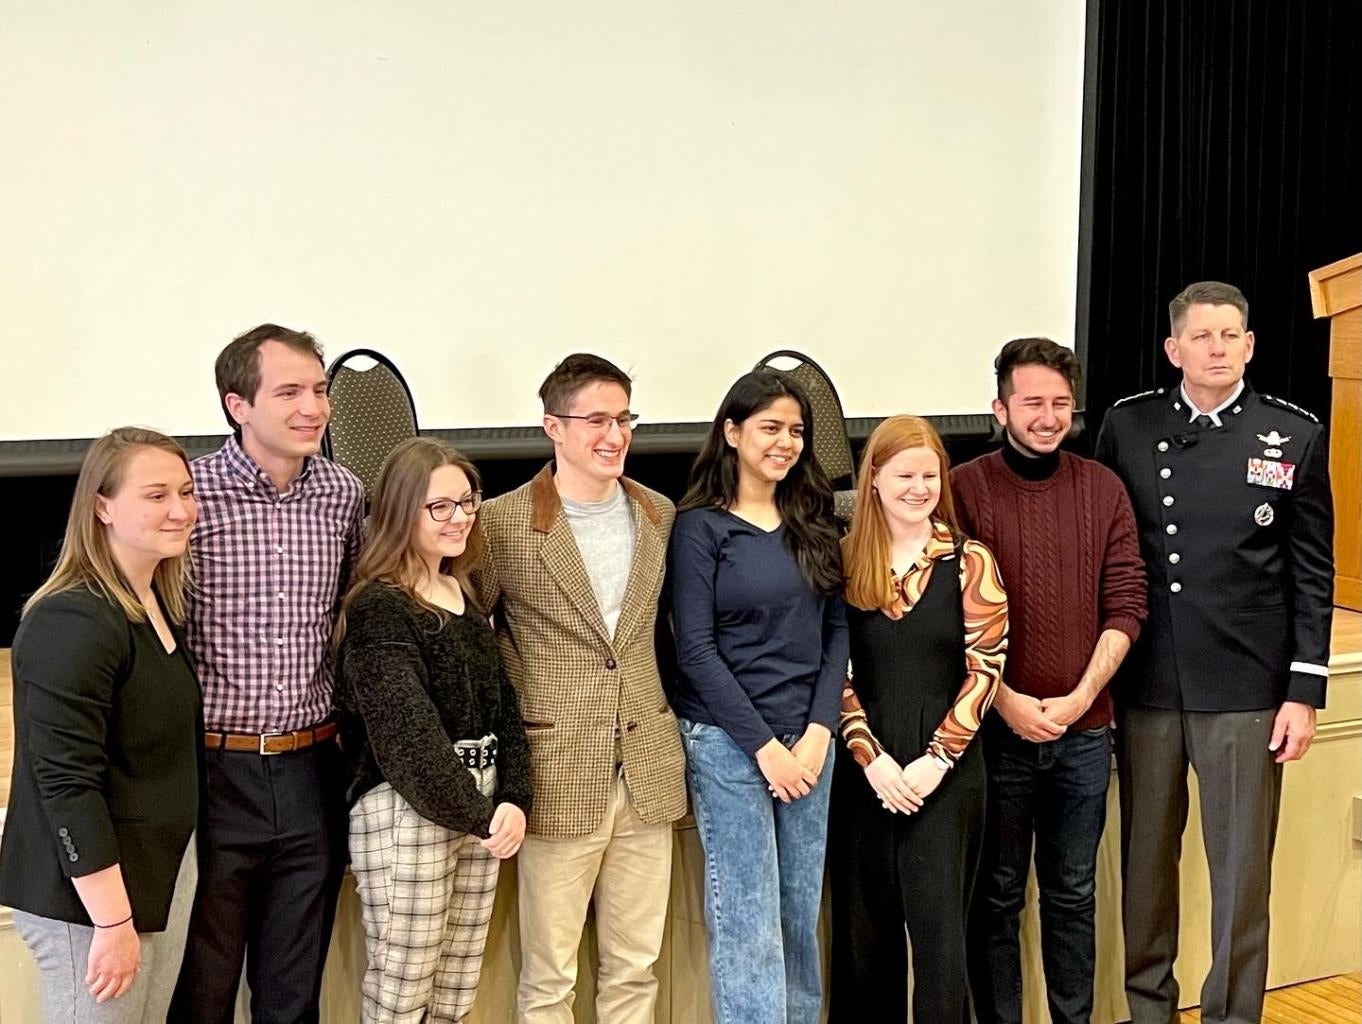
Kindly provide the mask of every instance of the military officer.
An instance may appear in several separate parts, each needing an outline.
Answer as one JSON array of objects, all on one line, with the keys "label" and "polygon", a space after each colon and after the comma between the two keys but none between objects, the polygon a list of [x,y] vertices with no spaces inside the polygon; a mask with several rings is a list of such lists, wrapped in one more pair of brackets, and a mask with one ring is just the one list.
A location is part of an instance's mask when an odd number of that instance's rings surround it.
[{"label": "military officer", "polygon": [[1122,478],[1132,498],[1149,575],[1148,620],[1117,681],[1118,747],[1127,993],[1134,1024],[1166,1024],[1177,1020],[1178,857],[1188,809],[1187,764],[1194,766],[1203,795],[1201,815],[1211,879],[1213,964],[1202,988],[1202,1020],[1245,1022],[1260,1020],[1268,955],[1268,897],[1283,764],[1303,756],[1314,734],[1316,709],[1324,706],[1332,611],[1332,511],[1325,432],[1315,416],[1283,400],[1254,392],[1243,376],[1255,348],[1243,293],[1228,284],[1204,282],[1188,286],[1170,303],[1171,336],[1164,341],[1167,357],[1183,373],[1180,387],[1132,396],[1111,408],[1098,439],[1096,456]]}]

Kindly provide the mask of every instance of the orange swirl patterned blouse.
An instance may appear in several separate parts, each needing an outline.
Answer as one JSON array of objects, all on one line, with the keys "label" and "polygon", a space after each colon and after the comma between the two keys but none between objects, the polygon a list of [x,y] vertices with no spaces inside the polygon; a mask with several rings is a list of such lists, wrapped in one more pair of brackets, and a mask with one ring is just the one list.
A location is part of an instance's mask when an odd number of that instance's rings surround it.
[{"label": "orange swirl patterned blouse", "polygon": [[[992,703],[1002,676],[1006,657],[1008,626],[1007,598],[993,554],[981,543],[967,539],[962,546],[959,572],[965,633],[966,674],[958,695],[928,745],[927,753],[945,767],[953,767],[966,749]],[[935,519],[933,533],[921,555],[895,582],[895,600],[881,611],[894,620],[909,614],[925,592],[939,558],[955,555],[955,545],[949,527]],[[840,725],[843,738],[857,763],[867,767],[884,749],[874,735],[855,691],[851,667],[843,691]]]}]

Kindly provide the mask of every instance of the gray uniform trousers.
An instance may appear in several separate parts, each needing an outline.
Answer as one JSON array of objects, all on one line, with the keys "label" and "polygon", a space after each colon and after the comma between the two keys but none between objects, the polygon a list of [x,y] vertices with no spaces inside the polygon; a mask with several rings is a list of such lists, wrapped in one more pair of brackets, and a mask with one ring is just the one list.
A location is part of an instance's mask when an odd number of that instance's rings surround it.
[{"label": "gray uniform trousers", "polygon": [[1201,1020],[1254,1024],[1261,1018],[1267,969],[1269,898],[1272,856],[1278,820],[1282,772],[1268,748],[1276,711],[1190,712],[1145,708],[1122,709],[1117,734],[1122,833],[1121,838],[1126,986],[1133,1024],[1177,1024],[1179,989],[1172,970],[1178,949],[1179,909],[1179,859],[1188,810],[1188,763],[1197,772],[1201,803],[1201,822],[1211,880],[1213,961],[1201,991]]}]

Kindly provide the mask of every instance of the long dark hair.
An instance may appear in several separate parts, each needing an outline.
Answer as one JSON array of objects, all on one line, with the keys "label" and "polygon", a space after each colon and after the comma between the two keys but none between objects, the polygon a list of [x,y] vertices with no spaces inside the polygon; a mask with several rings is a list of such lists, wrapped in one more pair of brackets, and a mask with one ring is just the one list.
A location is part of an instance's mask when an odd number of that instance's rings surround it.
[{"label": "long dark hair", "polygon": [[776,504],[785,526],[785,544],[795,558],[802,576],[816,592],[827,595],[839,593],[843,584],[838,536],[834,518],[832,485],[815,454],[813,417],[810,402],[796,382],[787,374],[770,368],[747,372],[734,383],[721,404],[711,430],[692,467],[688,489],[678,508],[683,511],[695,508],[729,508],[737,501],[739,469],[737,454],[725,438],[725,423],[739,424],[786,396],[798,402],[804,426],[802,451],[785,478],[776,485]]}]

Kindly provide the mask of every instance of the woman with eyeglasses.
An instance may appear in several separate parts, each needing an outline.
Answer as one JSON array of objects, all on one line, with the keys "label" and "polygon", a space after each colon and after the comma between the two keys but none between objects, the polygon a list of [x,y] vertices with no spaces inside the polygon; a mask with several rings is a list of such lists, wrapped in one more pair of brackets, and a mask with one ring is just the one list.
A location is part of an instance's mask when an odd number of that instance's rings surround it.
[{"label": "woman with eyeglasses", "polygon": [[412,438],[395,447],[383,466],[374,495],[370,531],[338,624],[338,683],[335,696],[345,750],[354,776],[349,790],[351,859],[361,901],[368,962],[362,986],[363,1020],[463,1021],[473,1005],[492,909],[500,860],[514,856],[523,840],[530,803],[529,753],[515,692],[504,671],[492,631],[474,599],[467,575],[481,554],[475,516],[482,500],[473,464],[450,446],[432,439]]}]

